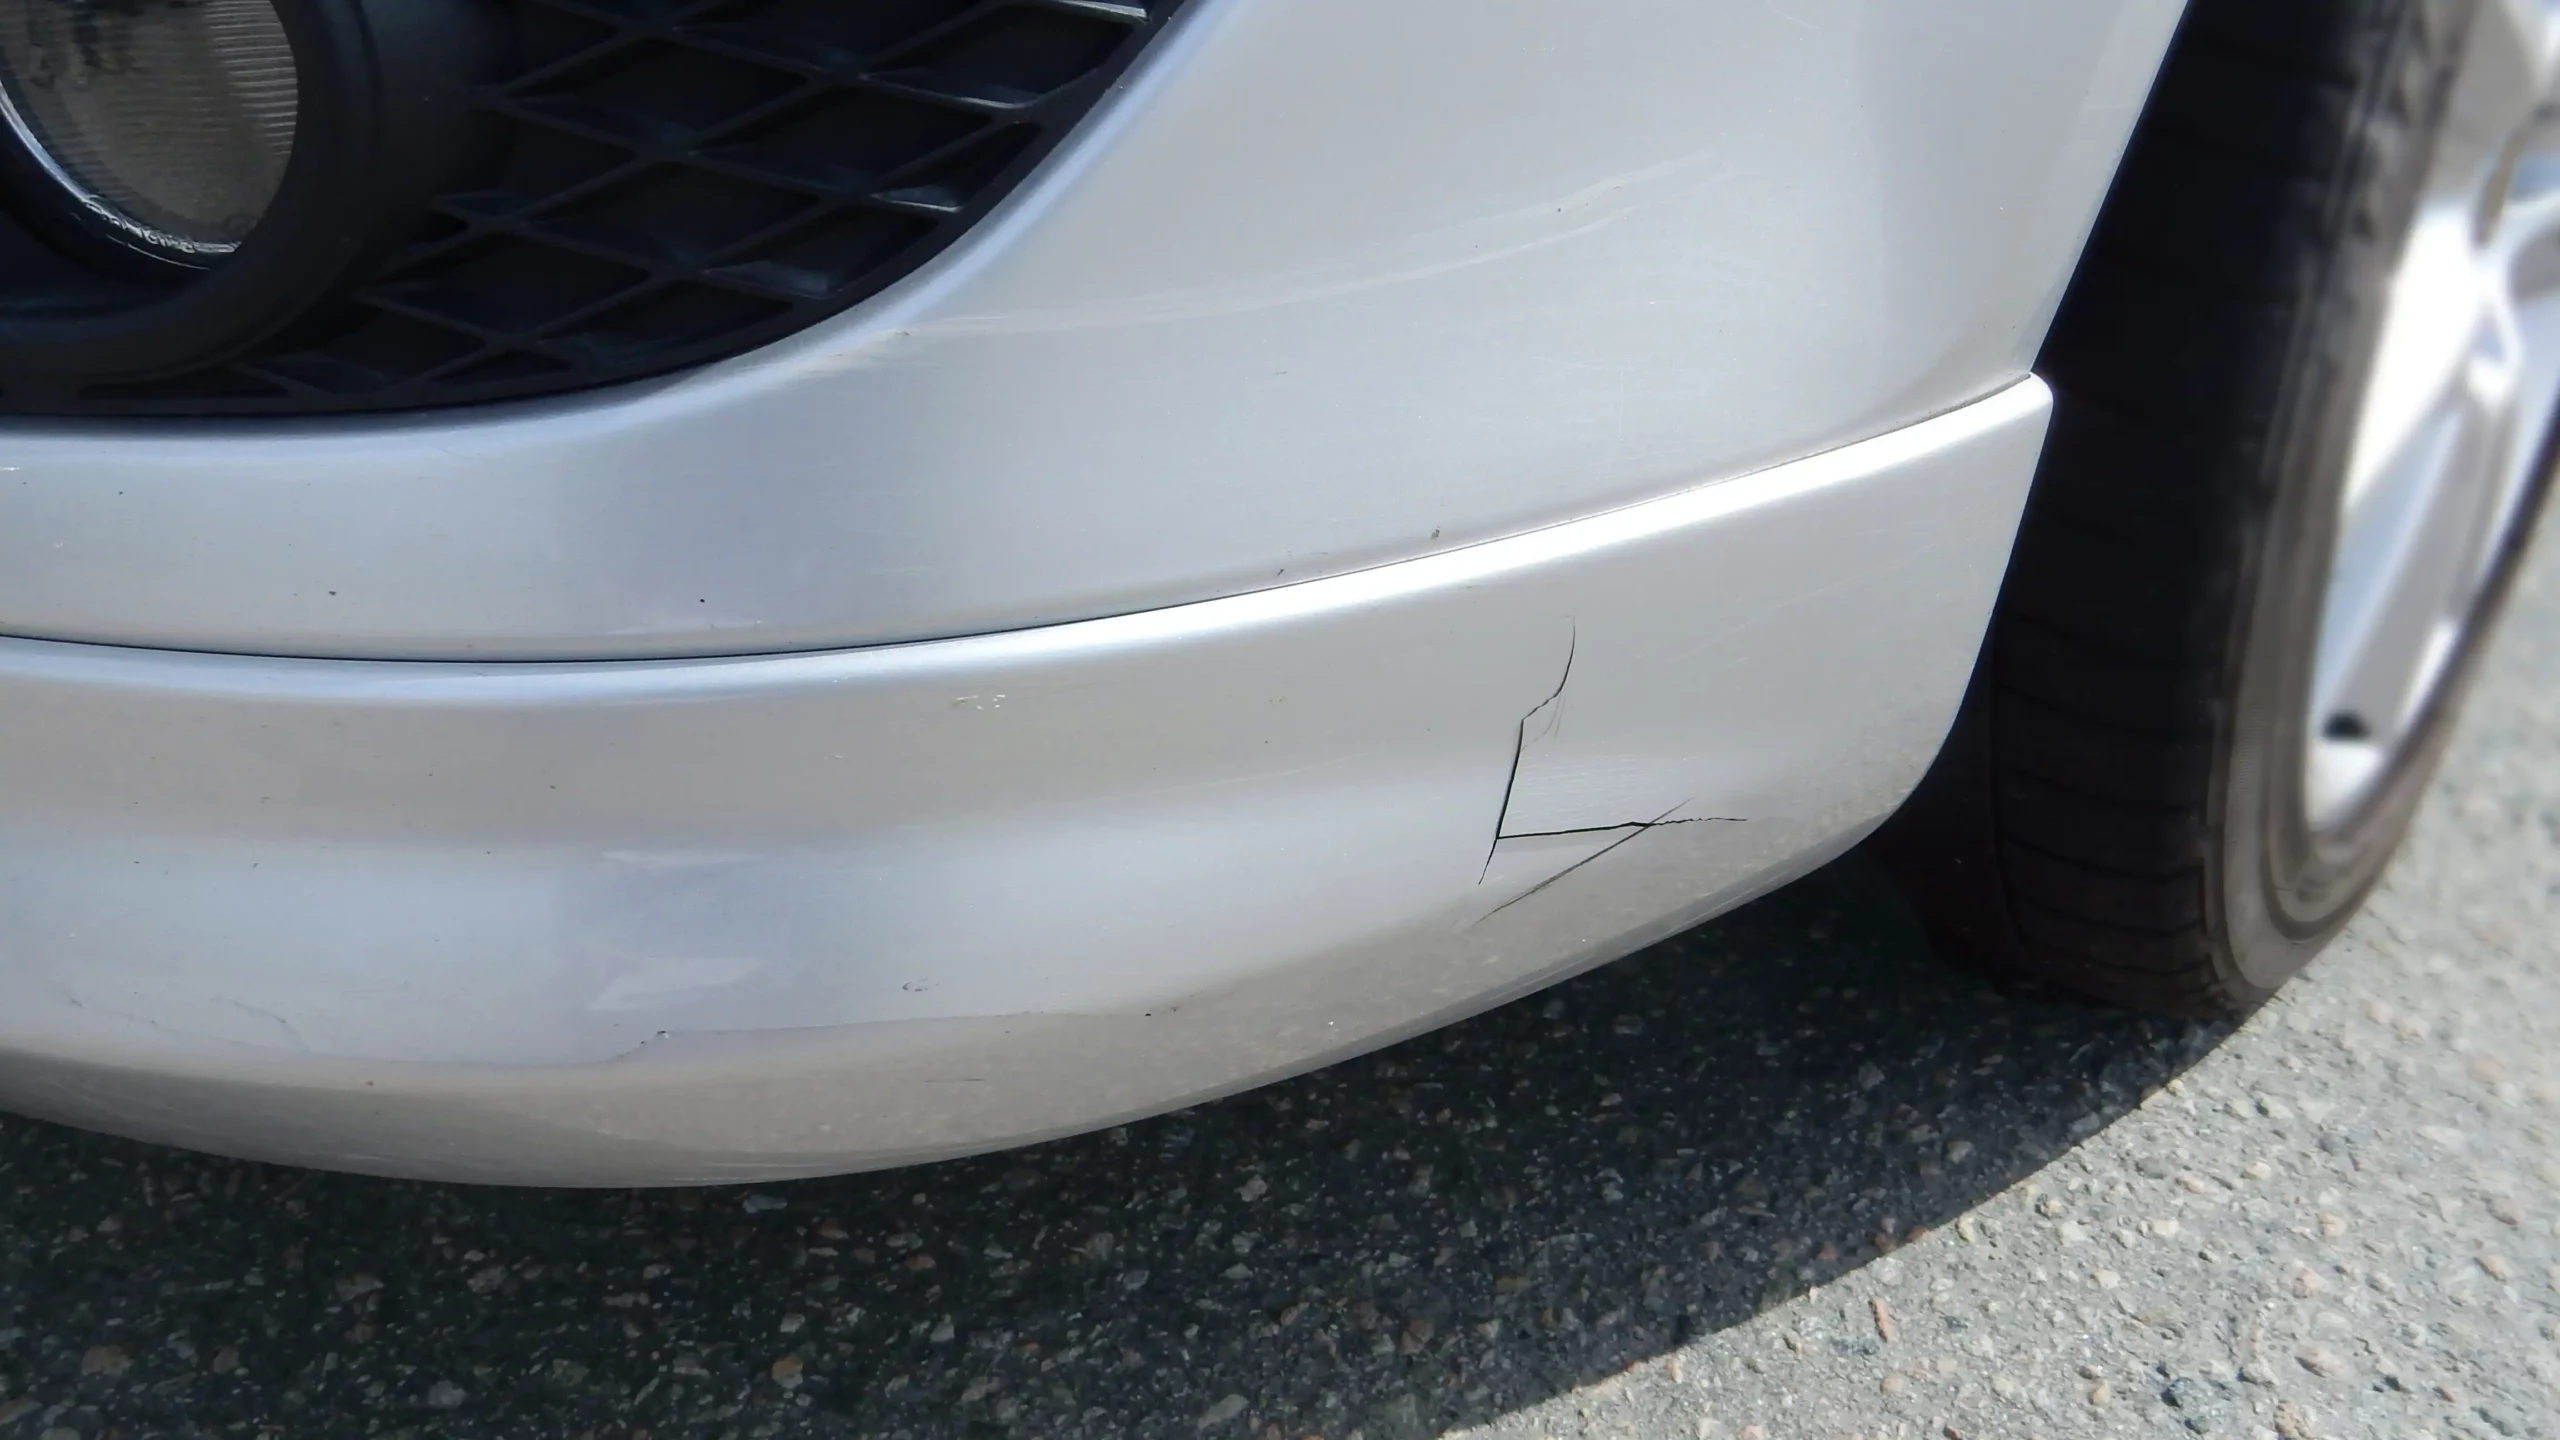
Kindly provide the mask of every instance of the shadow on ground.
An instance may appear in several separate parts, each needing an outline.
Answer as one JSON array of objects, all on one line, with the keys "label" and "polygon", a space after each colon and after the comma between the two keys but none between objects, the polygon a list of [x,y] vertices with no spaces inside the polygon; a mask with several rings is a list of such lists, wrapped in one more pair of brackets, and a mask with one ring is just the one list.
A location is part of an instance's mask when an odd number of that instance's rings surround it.
[{"label": "shadow on ground", "polygon": [[1612,1373],[1829,1279],[2029,1173],[2209,1049],[2220,1032],[2006,999],[1936,966],[1887,883],[1854,856],[1790,890],[1565,986],[1389,1051],[1218,1104],[1038,1149],[899,1172],[744,1190],[661,1192],[516,1191],[369,1180],[216,1160],[9,1119],[0,1137],[0,1437],[66,1425],[81,1434],[709,1435],[1407,1437],[1483,1420]]}]

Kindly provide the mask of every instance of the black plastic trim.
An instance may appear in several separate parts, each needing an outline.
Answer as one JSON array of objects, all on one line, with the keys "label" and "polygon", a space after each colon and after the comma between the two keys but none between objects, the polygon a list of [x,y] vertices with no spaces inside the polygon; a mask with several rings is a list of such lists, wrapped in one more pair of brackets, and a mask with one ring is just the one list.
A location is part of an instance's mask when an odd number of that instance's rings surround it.
[{"label": "black plastic trim", "polygon": [[494,0],[507,34],[500,72],[470,93],[471,167],[422,203],[405,232],[354,277],[215,362],[106,377],[94,366],[0,379],[0,414],[204,416],[372,412],[524,399],[662,375],[742,353],[845,310],[917,268],[996,206],[1095,103],[1182,3],[1178,0]]}]

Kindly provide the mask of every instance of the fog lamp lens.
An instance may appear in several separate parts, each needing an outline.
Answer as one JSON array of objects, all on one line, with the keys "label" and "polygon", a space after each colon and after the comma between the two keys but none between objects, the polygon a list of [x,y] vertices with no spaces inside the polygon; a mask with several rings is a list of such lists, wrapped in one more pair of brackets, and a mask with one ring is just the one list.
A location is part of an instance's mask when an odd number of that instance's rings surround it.
[{"label": "fog lamp lens", "polygon": [[205,263],[232,251],[250,231],[276,195],[292,150],[297,110],[296,67],[284,27],[270,0],[0,0],[0,106],[19,143],[60,192],[58,200],[78,207],[128,240],[177,259]]}]

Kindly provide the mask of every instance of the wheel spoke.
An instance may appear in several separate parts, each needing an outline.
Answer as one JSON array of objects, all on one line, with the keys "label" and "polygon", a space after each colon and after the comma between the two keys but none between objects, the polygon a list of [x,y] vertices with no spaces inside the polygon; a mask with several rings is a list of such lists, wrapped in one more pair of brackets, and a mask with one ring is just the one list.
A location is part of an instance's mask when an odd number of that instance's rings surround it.
[{"label": "wheel spoke", "polygon": [[2397,740],[2432,684],[2448,627],[2458,627],[2473,589],[2491,492],[2482,453],[2496,438],[2475,411],[2446,415],[2437,450],[2412,457],[2426,462],[2403,488],[2403,510],[2369,529],[2370,543],[2339,555],[2340,579],[2355,595],[2339,618],[2349,622],[2343,659],[2333,676],[2326,716],[2355,716],[2354,728],[2385,742]]},{"label": "wheel spoke", "polygon": [[2438,206],[2425,217],[2410,237],[2392,284],[2349,464],[2345,501],[2348,527],[2353,529],[2359,510],[2374,500],[2383,481],[2400,470],[2463,380],[2495,296],[2485,281],[2465,207]]},{"label": "wheel spoke", "polygon": [[2336,553],[2315,684],[2315,711],[2323,731],[2349,739],[2387,744],[2398,739],[2440,621],[2451,608],[2452,593],[2464,582],[2475,539],[2480,496],[2481,465],[2478,450],[2489,438],[2466,394],[2434,410],[2394,470],[2376,484]]}]

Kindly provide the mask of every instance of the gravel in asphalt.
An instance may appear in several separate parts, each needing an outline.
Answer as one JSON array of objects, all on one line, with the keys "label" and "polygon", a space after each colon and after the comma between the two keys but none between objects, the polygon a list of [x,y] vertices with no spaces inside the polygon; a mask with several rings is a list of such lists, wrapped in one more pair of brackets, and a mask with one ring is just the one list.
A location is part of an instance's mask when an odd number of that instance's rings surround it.
[{"label": "gravel in asphalt", "polygon": [[1438,1034],[1255,1093],[1090,1137],[907,1171],[739,1190],[569,1192],[444,1186],[287,1171],[0,1118],[0,1440],[203,1435],[1105,1437],[1394,1440],[1423,1435],[1989,1440],[2001,1436],[2560,1436],[2560,979],[2552,924],[2560,878],[2560,552],[2544,551],[2410,850],[2349,936],[2279,1000],[2237,1028],[2188,1026],[2002,997],[1935,964],[1891,888],[1857,858],[1644,954]]}]

